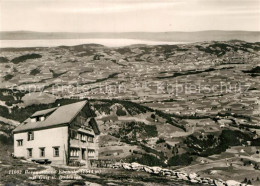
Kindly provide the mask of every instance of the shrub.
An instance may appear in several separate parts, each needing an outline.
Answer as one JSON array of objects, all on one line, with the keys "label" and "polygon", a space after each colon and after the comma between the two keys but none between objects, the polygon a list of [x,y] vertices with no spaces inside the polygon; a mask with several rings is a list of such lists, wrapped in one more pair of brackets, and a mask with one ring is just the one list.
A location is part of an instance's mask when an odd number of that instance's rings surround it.
[{"label": "shrub", "polygon": [[156,144],[163,143],[165,142],[165,139],[161,138],[159,138],[156,142]]}]

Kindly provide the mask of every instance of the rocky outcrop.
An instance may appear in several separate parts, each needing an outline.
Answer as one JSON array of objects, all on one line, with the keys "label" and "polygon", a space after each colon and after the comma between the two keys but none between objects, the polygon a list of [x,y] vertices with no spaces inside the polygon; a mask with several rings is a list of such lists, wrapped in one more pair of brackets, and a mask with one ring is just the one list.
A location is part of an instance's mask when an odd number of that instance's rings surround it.
[{"label": "rocky outcrop", "polygon": [[156,167],[152,167],[144,165],[137,163],[133,162],[135,163],[117,163],[112,166],[114,168],[122,168],[126,170],[139,171],[144,171],[150,174],[154,174],[157,175],[170,177],[170,178],[182,181],[187,181],[191,183],[203,184],[207,185],[224,186],[237,186],[244,185],[239,182],[232,180],[225,181],[220,179],[216,179],[200,177],[199,175],[195,173],[191,173],[189,174],[183,171],[177,171],[168,169],[164,169],[160,167],[154,166]]}]

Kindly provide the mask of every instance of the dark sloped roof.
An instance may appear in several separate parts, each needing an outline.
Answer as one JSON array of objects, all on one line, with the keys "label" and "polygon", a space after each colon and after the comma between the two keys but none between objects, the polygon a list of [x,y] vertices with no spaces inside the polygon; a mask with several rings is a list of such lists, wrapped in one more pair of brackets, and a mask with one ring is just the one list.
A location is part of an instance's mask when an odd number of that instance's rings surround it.
[{"label": "dark sloped roof", "polygon": [[95,133],[96,134],[100,134],[100,131],[97,124],[96,120],[93,118],[90,119],[90,124],[92,127]]},{"label": "dark sloped roof", "polygon": [[[80,102],[79,102],[62,106],[58,107],[55,108],[53,113],[43,121],[35,122],[31,122],[31,119],[29,118],[19,125],[12,131],[15,133],[24,131],[31,130],[46,128],[52,127],[56,126],[70,123],[76,116],[81,110],[85,105],[88,102],[86,101],[82,101]],[[34,115],[38,113],[45,113],[50,111],[50,109],[45,110],[39,111],[38,111],[32,115]]]}]

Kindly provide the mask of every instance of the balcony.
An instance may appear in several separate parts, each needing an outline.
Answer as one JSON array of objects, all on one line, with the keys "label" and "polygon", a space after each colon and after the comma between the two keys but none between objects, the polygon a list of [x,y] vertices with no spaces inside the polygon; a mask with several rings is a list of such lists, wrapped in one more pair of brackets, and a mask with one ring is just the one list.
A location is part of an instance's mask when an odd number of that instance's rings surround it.
[{"label": "balcony", "polygon": [[78,132],[85,134],[89,134],[90,135],[95,136],[94,132],[91,128],[87,127],[83,128],[78,129]]},{"label": "balcony", "polygon": [[94,159],[96,157],[94,156],[88,156],[88,159]]}]

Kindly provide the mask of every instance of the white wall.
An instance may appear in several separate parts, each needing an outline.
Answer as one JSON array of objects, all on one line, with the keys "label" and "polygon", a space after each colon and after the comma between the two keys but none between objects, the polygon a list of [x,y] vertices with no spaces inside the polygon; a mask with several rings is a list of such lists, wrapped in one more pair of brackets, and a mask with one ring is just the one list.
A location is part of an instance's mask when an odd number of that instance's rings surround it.
[{"label": "white wall", "polygon": [[[65,127],[61,127],[49,129],[40,130],[34,131],[34,140],[30,141],[27,140],[27,132],[20,133],[14,134],[14,155],[18,157],[23,157],[28,158],[28,153],[27,148],[32,148],[32,159],[48,159],[52,161],[52,163],[61,164],[66,164],[65,151],[65,149],[67,153],[68,146],[67,148],[68,138],[68,128],[66,125]],[[54,157],[54,152],[53,147],[56,147],[54,146],[59,146],[59,157]],[[40,157],[40,149],[38,149],[42,147],[45,147],[45,157]],[[23,146],[18,146],[16,141],[20,139],[23,139]]]}]

